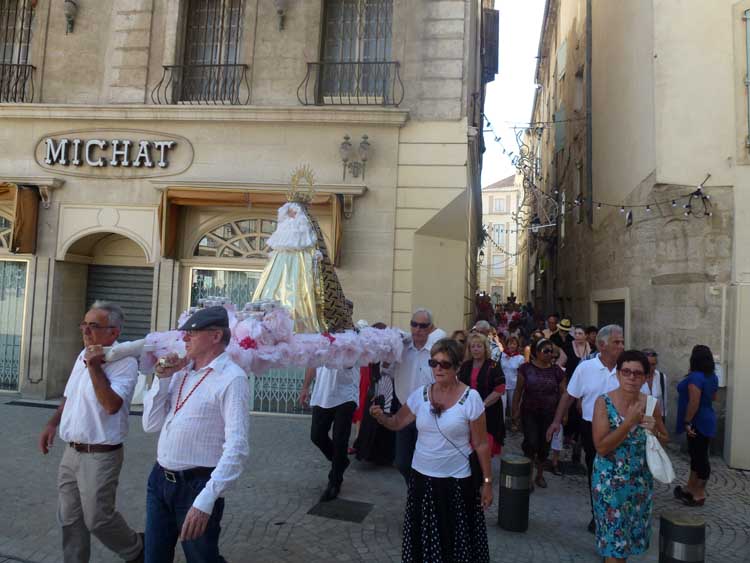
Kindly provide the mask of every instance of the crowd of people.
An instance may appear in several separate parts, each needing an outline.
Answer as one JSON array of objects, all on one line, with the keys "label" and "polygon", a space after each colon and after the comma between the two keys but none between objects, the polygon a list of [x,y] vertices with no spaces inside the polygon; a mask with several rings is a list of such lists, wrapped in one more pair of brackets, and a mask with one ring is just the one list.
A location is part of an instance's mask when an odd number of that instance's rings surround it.
[{"label": "crowd of people", "polygon": [[[589,527],[600,555],[607,561],[622,561],[649,548],[654,482],[646,461],[646,440],[649,433],[664,444],[670,438],[663,419],[668,407],[669,379],[658,368],[658,353],[653,349],[625,350],[623,329],[616,325],[584,327],[552,313],[544,320],[529,306],[512,303],[488,310],[484,302],[473,328],[450,334],[436,327],[432,312],[421,307],[413,312],[401,359],[393,364],[307,369],[299,401],[312,407],[310,438],[332,465],[319,501],[328,503],[340,495],[351,454],[364,461],[396,466],[406,485],[402,560],[406,562],[486,562],[490,560],[484,512],[494,501],[494,482],[507,431],[523,433],[522,450],[534,465],[532,489],[548,488],[545,471],[560,475],[559,454],[568,445],[574,464],[583,450],[588,474],[592,518]],[[179,541],[188,561],[223,561],[218,549],[225,497],[240,476],[248,454],[249,392],[247,376],[224,352],[231,338],[226,311],[221,306],[198,310],[182,327],[187,355],[162,357],[144,401],[143,426],[146,432],[160,432],[155,462],[146,485],[146,534],[135,533],[116,509],[115,500],[138,365],[133,357],[105,363],[103,350],[117,341],[123,322],[123,311],[114,303],[96,302],[80,324],[84,347],[73,367],[63,401],[40,435],[39,448],[46,455],[58,434],[66,444],[57,479],[64,562],[89,562],[91,534],[126,561],[169,562]],[[709,447],[717,429],[713,406],[718,386],[711,350],[699,344],[692,350],[688,374],[677,384],[677,434],[686,433],[691,469],[685,485],[674,487],[674,497],[687,506],[703,506],[710,474]],[[658,401],[651,417],[645,412],[648,395]],[[350,448],[353,422],[359,425],[356,439]]]}]

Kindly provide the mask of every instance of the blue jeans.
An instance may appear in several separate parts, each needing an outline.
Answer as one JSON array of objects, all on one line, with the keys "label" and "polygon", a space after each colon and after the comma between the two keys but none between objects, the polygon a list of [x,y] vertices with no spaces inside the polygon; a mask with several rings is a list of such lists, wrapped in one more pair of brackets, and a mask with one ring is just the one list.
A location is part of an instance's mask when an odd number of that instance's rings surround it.
[{"label": "blue jeans", "polygon": [[[147,506],[145,538],[145,563],[168,563],[173,561],[176,546],[185,518],[195,499],[209,480],[208,476],[185,478],[178,474],[175,482],[168,481],[161,467],[156,463],[149,477],[147,489]],[[224,508],[224,498],[218,498],[215,504],[204,534],[195,540],[181,542],[187,563],[226,563],[219,553],[218,542],[221,529],[220,524]]]}]

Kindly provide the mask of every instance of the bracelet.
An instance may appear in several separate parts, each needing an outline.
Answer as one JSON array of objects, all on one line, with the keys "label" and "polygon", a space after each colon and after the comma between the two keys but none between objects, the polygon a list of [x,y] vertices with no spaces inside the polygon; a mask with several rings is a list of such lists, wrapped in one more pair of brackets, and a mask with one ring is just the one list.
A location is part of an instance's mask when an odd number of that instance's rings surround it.
[{"label": "bracelet", "polygon": [[490,477],[484,477],[483,479],[483,483],[486,484],[492,484],[492,478]]}]

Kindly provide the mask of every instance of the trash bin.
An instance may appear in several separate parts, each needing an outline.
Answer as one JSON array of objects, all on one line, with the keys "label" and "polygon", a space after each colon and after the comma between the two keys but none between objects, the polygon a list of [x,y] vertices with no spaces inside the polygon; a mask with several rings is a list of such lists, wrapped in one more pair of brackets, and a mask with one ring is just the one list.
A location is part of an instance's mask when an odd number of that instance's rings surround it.
[{"label": "trash bin", "polygon": [[498,525],[505,530],[519,532],[525,532],[528,528],[529,500],[532,465],[531,460],[525,457],[516,455],[504,455],[501,460],[499,496]]},{"label": "trash bin", "polygon": [[677,511],[662,513],[660,520],[659,545],[659,563],[703,563],[705,559],[705,521],[702,517]]}]

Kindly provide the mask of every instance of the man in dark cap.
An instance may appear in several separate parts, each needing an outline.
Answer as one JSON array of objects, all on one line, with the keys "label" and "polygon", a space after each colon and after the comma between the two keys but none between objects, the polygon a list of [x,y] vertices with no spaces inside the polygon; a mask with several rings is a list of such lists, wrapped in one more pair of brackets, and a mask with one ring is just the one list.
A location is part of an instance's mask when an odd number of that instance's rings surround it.
[{"label": "man in dark cap", "polygon": [[158,443],[157,459],[148,481],[147,500],[145,562],[173,562],[176,541],[180,540],[188,563],[200,561],[225,561],[219,554],[218,543],[225,493],[239,478],[249,451],[248,438],[249,416],[249,385],[245,372],[231,360],[225,350],[231,338],[226,310],[222,307],[209,307],[194,313],[181,328],[187,353],[183,359],[173,353],[160,360],[156,368],[156,379],[144,398],[143,427],[146,432],[161,431]]}]

